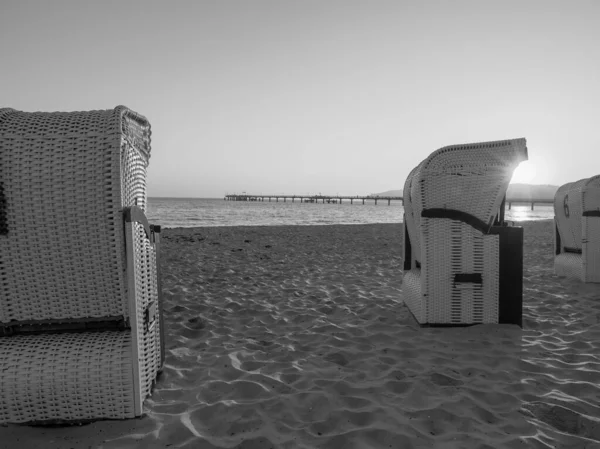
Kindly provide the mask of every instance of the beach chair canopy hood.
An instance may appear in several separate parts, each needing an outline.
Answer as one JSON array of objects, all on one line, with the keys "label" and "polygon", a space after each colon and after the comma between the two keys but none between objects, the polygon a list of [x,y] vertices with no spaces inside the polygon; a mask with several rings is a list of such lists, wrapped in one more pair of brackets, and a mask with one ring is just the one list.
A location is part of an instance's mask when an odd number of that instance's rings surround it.
[{"label": "beach chair canopy hood", "polygon": [[0,179],[3,232],[7,237],[0,240],[0,272],[4,281],[0,284],[0,323],[12,320],[94,317],[128,315],[127,303],[123,300],[126,287],[124,247],[123,209],[131,205],[146,210],[146,175],[150,154],[150,126],[147,119],[121,105],[113,109],[78,112],[24,112],[8,109],[0,109]]},{"label": "beach chair canopy hood", "polygon": [[406,181],[404,192],[406,210],[408,197],[408,231],[414,246],[414,256],[418,261],[421,253],[421,236],[417,231],[420,227],[422,212],[426,209],[430,210],[443,209],[460,213],[455,215],[466,219],[470,217],[481,226],[490,228],[498,212],[515,169],[522,162],[528,159],[526,139],[519,139],[447,146],[434,152],[411,171]]}]

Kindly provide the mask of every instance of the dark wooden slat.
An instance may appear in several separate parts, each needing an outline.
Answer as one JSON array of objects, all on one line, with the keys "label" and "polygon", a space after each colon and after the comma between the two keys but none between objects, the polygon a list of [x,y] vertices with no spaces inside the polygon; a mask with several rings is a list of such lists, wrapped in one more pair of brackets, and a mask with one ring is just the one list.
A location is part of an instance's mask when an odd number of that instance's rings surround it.
[{"label": "dark wooden slat", "polygon": [[0,336],[9,336],[19,334],[59,333],[70,332],[100,331],[109,330],[124,330],[129,328],[129,322],[122,316],[117,316],[113,317],[108,317],[96,318],[92,317],[72,319],[64,319],[52,321],[42,320],[31,320],[15,321],[0,323]]},{"label": "dark wooden slat", "polygon": [[523,227],[502,226],[497,227],[492,227],[489,234],[498,234],[500,238],[499,271],[499,323],[512,324],[516,324],[522,328],[523,283]]}]

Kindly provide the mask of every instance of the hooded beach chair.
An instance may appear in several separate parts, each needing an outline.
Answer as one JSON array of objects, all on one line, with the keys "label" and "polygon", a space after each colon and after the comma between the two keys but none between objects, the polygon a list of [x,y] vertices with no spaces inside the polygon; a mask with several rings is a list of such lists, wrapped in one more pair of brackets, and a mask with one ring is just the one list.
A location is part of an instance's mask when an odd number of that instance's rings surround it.
[{"label": "hooded beach chair", "polygon": [[554,268],[557,275],[579,278],[582,282],[600,282],[600,175],[563,185],[557,191],[554,198],[555,226],[555,257]]},{"label": "hooded beach chair", "polygon": [[426,325],[464,325],[482,323],[511,323],[521,325],[522,313],[522,292],[523,228],[508,226],[504,219],[505,194],[513,172],[519,163],[527,159],[526,139],[516,139],[444,147],[434,152],[411,171],[404,184],[404,261],[403,300],[419,324]]},{"label": "hooded beach chair", "polygon": [[84,112],[22,112],[11,109],[0,109],[0,423],[40,423],[84,422],[89,420],[133,418],[142,414],[143,401],[149,395],[164,361],[164,340],[157,268],[160,227],[149,225],[144,213],[146,209],[146,172],[150,155],[150,125],[144,117],[120,105],[116,109]]}]

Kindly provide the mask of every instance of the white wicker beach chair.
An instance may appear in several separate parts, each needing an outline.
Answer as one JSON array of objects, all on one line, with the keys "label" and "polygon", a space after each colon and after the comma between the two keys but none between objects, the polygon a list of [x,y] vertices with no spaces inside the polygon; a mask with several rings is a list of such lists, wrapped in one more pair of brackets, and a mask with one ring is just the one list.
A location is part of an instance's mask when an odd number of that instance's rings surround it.
[{"label": "white wicker beach chair", "polygon": [[505,194],[513,172],[519,163],[527,159],[526,139],[509,140],[450,146],[437,150],[411,171],[404,185],[404,261],[403,294],[405,303],[418,322],[423,325],[464,325],[482,323],[511,323],[522,325],[522,262],[523,228],[508,226],[504,221]]},{"label": "white wicker beach chair", "polygon": [[149,395],[164,361],[164,341],[157,262],[160,229],[149,225],[144,214],[146,207],[146,171],[150,155],[150,125],[144,117],[120,105],[113,110],[78,112],[27,113],[9,109],[0,109],[0,422],[44,424],[102,419],[120,419],[141,416],[144,399]]},{"label": "white wicker beach chair", "polygon": [[554,268],[557,275],[573,277],[577,278],[584,282],[600,283],[600,175],[563,185],[557,190],[554,200],[555,222],[555,259]]}]

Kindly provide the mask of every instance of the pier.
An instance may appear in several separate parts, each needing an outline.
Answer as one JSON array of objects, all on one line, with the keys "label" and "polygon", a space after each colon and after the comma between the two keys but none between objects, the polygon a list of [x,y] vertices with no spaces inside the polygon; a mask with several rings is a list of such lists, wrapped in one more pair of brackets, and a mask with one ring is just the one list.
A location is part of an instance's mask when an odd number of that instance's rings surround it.
[{"label": "pier", "polygon": [[[391,205],[391,201],[400,201],[404,204],[403,196],[374,196],[370,195],[366,196],[314,195],[255,195],[245,194],[229,194],[225,195],[224,200],[229,201],[273,201],[277,202],[282,201],[286,203],[289,199],[292,203],[296,201],[306,203],[341,204],[343,200],[350,201],[351,205],[355,201],[359,201],[364,205],[366,201],[374,201],[375,205],[380,201],[387,201],[388,206]],[[530,205],[532,211],[535,204],[546,204],[551,205],[554,203],[553,199],[510,198],[507,198],[504,203],[508,205],[508,210],[511,210],[513,204],[525,204]]]},{"label": "pier", "polygon": [[265,200],[278,202],[281,200],[286,203],[289,199],[292,203],[296,201],[307,203],[320,203],[341,204],[343,200],[350,201],[351,205],[355,201],[361,201],[364,205],[366,200],[374,201],[377,206],[378,201],[387,201],[388,205],[390,205],[392,201],[403,201],[403,197],[389,196],[367,196],[313,195],[271,195],[227,194],[224,199],[228,201],[265,201]]},{"label": "pier", "polygon": [[510,199],[508,198],[505,200],[508,205],[508,210],[512,210],[511,209],[513,203],[518,204],[528,204],[531,206],[531,210],[534,210],[534,204],[541,204],[554,205],[554,199],[526,199],[520,198]]}]

